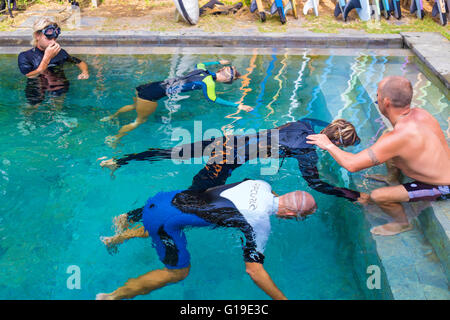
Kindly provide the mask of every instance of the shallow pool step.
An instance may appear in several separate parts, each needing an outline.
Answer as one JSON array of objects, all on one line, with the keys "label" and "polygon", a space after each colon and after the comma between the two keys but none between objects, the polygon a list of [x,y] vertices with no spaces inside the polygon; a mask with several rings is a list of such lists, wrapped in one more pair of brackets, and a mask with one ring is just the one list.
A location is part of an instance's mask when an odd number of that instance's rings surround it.
[{"label": "shallow pool step", "polygon": [[[391,291],[394,299],[405,300],[445,300],[450,299],[450,296],[447,277],[443,266],[430,243],[428,242],[416,217],[417,213],[408,204],[406,210],[414,226],[413,230],[393,236],[372,236],[376,244],[377,251],[384,268]],[[368,206],[365,211],[366,218],[371,227],[391,221],[377,206]]]}]

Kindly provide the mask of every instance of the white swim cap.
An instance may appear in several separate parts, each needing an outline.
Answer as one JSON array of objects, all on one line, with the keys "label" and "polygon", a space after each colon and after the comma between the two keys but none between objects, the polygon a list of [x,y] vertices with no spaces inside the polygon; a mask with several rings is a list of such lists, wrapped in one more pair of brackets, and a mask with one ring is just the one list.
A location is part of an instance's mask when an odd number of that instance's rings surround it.
[{"label": "white swim cap", "polygon": [[317,207],[316,203],[312,195],[307,192],[303,191],[295,191],[286,194],[280,197],[280,207],[282,207],[286,210],[295,213],[299,216],[306,216],[314,213]]}]

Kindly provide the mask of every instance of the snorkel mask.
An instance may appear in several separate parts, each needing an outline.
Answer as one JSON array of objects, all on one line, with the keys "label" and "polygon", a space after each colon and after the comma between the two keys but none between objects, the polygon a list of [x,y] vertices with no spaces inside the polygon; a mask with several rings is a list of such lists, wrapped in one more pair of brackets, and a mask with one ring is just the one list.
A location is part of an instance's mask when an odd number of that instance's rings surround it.
[{"label": "snorkel mask", "polygon": [[40,31],[44,34],[46,38],[50,40],[53,39],[57,39],[61,32],[61,30],[58,26],[57,24],[53,24],[49,25]]},{"label": "snorkel mask", "polygon": [[231,65],[229,66],[230,70],[230,79],[226,82],[224,83],[228,84],[232,84],[232,83],[234,79],[234,70],[232,66]]}]

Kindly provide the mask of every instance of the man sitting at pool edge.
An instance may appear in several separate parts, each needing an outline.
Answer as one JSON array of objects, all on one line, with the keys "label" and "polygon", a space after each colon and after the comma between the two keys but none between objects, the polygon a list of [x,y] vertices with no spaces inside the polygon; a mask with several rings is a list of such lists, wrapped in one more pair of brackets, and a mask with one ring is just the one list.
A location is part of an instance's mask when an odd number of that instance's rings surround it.
[{"label": "man sitting at pool edge", "polygon": [[403,174],[415,181],[399,185],[385,187],[373,190],[370,195],[370,200],[377,204],[383,211],[393,218],[393,222],[372,228],[371,232],[378,235],[394,235],[412,229],[401,203],[426,200],[430,201],[450,199],[450,151],[444,134],[437,120],[428,112],[420,108],[411,108],[413,89],[409,80],[399,76],[390,76],[385,78],[379,83],[377,93],[377,102],[380,111],[390,122],[393,126],[393,130],[382,135],[374,145],[356,154],[349,153],[337,148],[324,134],[308,135],[308,143],[314,144],[327,151],[342,166],[351,172],[355,172],[387,162],[388,169],[400,170]]},{"label": "man sitting at pool edge", "polygon": [[[265,257],[263,253],[265,246],[270,234],[270,215],[275,214],[278,218],[291,219],[304,218],[308,215],[314,213],[317,207],[313,197],[309,193],[302,191],[294,191],[281,196],[275,196],[269,184],[261,180],[244,180],[244,181],[212,188],[202,192],[187,190],[181,191],[161,192],[150,198],[144,207],[133,210],[114,219],[118,232],[115,236],[100,239],[111,249],[127,240],[137,237],[151,237],[159,257],[165,268],[151,271],[135,279],[128,280],[125,285],[108,294],[102,293],[97,294],[97,300],[108,300],[129,299],[182,280],[187,277],[190,267],[190,256],[187,250],[187,243],[183,228],[188,227],[226,227],[237,228],[244,234],[245,240],[243,247],[246,271],[257,285],[273,299],[286,300],[285,296],[277,287],[263,267]],[[143,226],[130,228],[130,224],[143,221]]]}]

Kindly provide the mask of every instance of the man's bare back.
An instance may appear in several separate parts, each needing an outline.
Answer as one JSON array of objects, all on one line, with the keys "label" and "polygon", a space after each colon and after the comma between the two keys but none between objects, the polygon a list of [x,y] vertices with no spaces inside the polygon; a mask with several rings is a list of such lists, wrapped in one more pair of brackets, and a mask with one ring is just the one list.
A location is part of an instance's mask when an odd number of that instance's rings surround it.
[{"label": "man's bare back", "polygon": [[397,122],[394,129],[389,135],[397,135],[401,137],[402,145],[399,151],[400,155],[393,158],[394,165],[401,170],[403,174],[413,179],[426,183],[436,185],[446,185],[450,184],[450,149],[443,133],[436,119],[425,110],[418,108],[413,108],[409,113]]}]

